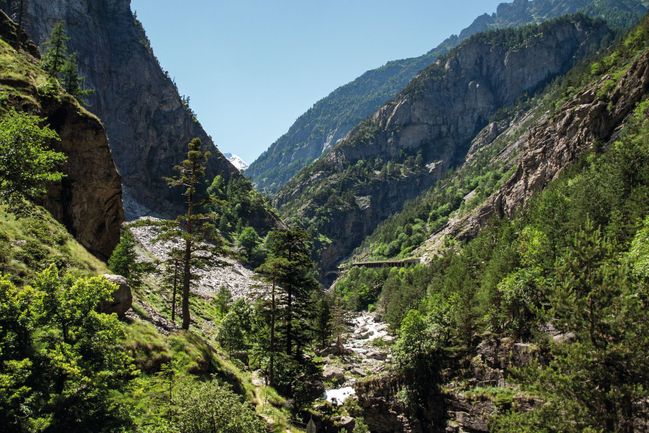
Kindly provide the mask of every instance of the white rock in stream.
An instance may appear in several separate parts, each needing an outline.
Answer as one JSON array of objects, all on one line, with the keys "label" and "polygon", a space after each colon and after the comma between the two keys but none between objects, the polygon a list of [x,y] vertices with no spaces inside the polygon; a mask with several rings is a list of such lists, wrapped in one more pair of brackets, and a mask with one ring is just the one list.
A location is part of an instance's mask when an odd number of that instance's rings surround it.
[{"label": "white rock in stream", "polygon": [[355,391],[353,387],[342,387],[344,388],[332,389],[326,391],[326,400],[331,403],[335,405],[341,405],[350,397],[355,395]]}]

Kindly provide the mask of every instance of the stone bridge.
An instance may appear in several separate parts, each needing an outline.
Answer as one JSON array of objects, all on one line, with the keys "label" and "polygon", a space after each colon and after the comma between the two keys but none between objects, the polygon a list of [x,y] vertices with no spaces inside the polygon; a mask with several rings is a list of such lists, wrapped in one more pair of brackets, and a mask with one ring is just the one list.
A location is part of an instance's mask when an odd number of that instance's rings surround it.
[{"label": "stone bridge", "polygon": [[414,266],[422,262],[418,258],[406,258],[408,259],[394,260],[372,261],[361,261],[348,263],[340,266],[335,270],[331,270],[322,275],[323,282],[328,287],[332,285],[336,280],[338,278],[347,271],[352,268],[395,268],[393,267],[401,268]]},{"label": "stone bridge", "polygon": [[353,262],[347,266],[347,269],[352,268],[387,268],[400,267],[398,268],[414,266],[420,263],[420,259],[416,258],[407,258],[409,259],[395,260],[373,261],[365,261]]}]

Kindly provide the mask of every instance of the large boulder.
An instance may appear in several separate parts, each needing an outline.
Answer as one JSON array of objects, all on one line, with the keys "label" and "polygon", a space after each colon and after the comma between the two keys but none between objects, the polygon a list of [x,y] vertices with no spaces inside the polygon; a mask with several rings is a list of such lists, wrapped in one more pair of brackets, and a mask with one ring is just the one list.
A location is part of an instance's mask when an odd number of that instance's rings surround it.
[{"label": "large boulder", "polygon": [[100,308],[102,312],[109,314],[116,313],[118,317],[123,318],[132,305],[132,294],[131,289],[127,281],[123,276],[107,274],[103,276],[109,281],[118,286],[117,290],[113,294],[113,300],[105,303]]},{"label": "large boulder", "polygon": [[326,365],[323,370],[323,377],[325,380],[330,381],[336,384],[340,384],[345,382],[345,376],[344,372],[342,368],[330,365]]}]

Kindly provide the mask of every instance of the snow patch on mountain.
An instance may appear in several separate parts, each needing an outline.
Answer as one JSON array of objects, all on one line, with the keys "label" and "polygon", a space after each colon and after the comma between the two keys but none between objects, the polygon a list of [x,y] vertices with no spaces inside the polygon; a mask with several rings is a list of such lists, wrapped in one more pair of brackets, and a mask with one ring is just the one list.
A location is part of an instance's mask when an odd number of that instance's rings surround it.
[{"label": "snow patch on mountain", "polygon": [[249,166],[244,160],[237,155],[235,155],[231,153],[224,153],[224,155],[232,165],[236,168],[241,172],[245,171]]}]

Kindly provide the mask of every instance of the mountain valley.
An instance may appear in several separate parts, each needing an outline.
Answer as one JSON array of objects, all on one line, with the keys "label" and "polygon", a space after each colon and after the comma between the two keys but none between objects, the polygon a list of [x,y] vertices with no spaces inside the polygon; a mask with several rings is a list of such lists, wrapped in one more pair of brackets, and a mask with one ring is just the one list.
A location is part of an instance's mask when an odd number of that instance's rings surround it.
[{"label": "mountain valley", "polygon": [[0,0],[0,430],[9,433],[393,433],[642,433],[649,428],[649,3],[637,0],[516,0],[476,19],[473,24],[421,57],[394,61],[369,72],[320,100],[250,167],[236,154],[221,153],[156,57],[130,0]]}]

